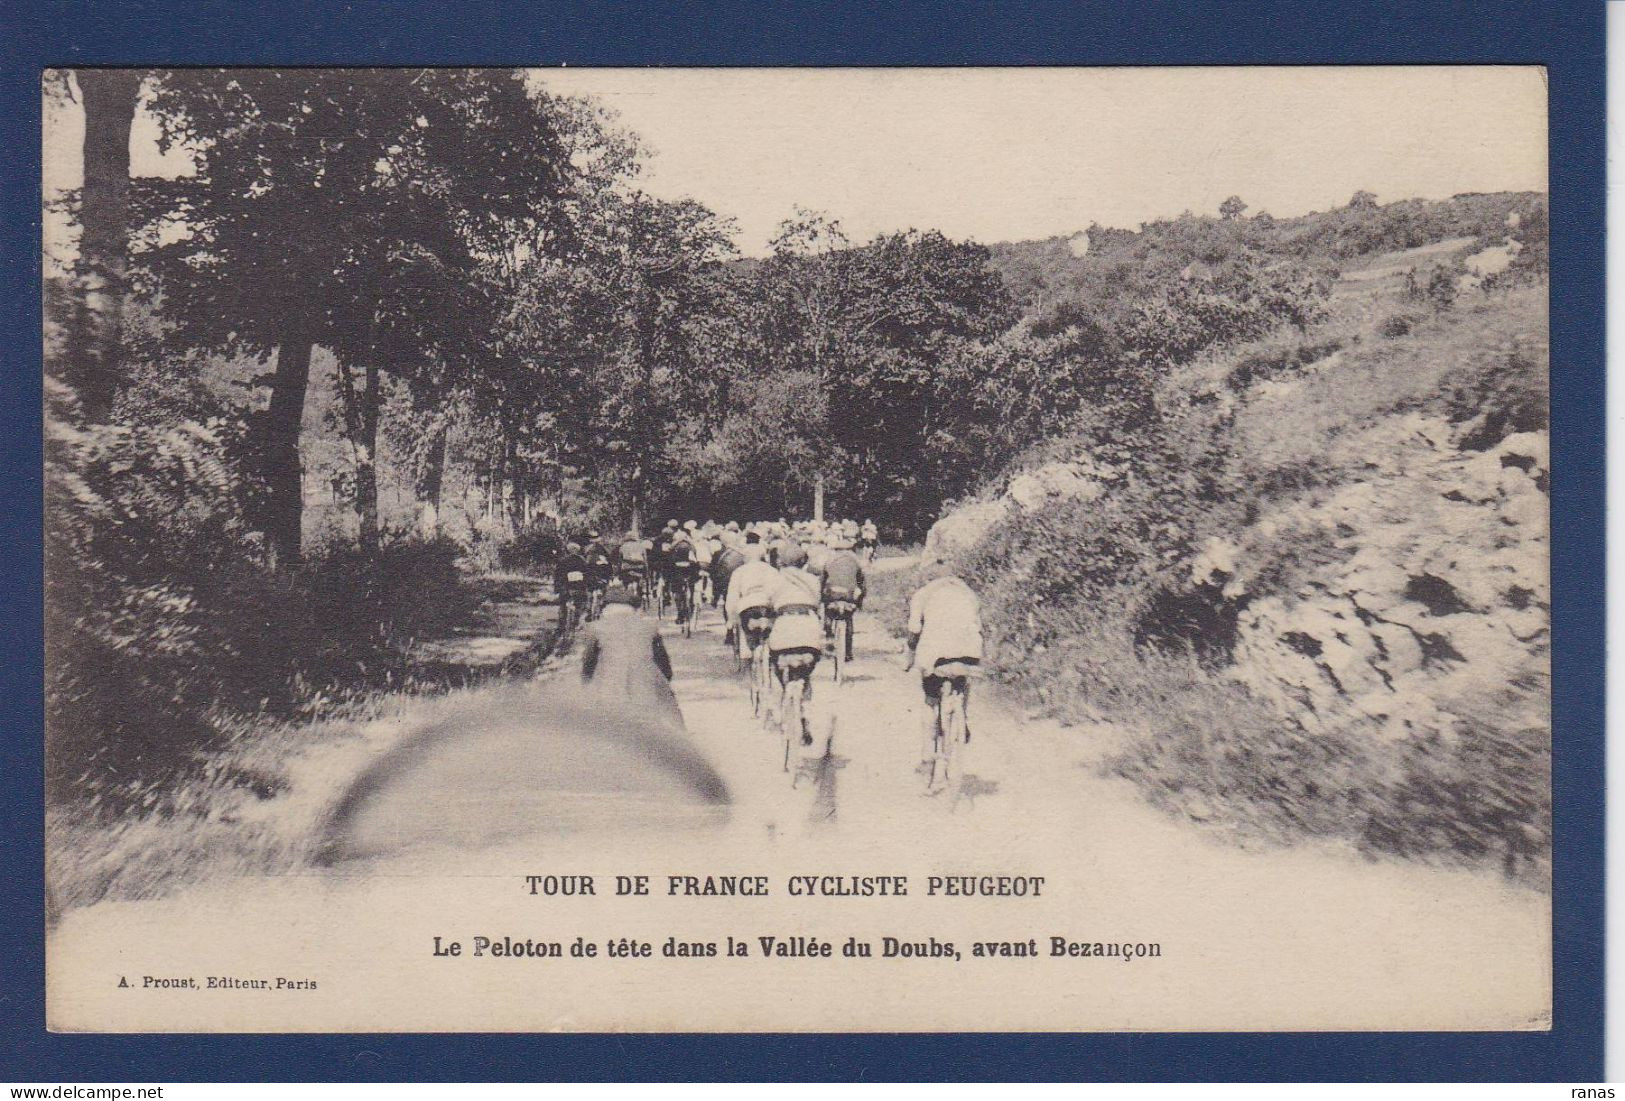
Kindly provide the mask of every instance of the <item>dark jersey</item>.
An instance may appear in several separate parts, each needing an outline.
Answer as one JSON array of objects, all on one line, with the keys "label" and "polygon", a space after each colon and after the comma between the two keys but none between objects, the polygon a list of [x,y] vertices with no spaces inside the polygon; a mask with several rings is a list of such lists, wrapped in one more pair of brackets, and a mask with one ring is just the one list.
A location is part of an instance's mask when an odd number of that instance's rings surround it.
[{"label": "dark jersey", "polygon": [[558,560],[555,569],[555,588],[558,593],[581,590],[590,584],[591,574],[588,561],[583,555],[567,553]]},{"label": "dark jersey", "polygon": [[851,599],[865,587],[865,578],[861,563],[857,556],[847,549],[833,552],[823,565],[823,592],[827,600],[832,594]]},{"label": "dark jersey", "polygon": [[692,571],[695,563],[692,543],[683,538],[668,544],[665,556],[666,566],[670,572],[679,573],[686,573]]},{"label": "dark jersey", "polygon": [[590,580],[594,585],[603,586],[608,584],[613,575],[613,562],[610,549],[600,541],[588,545],[583,554],[588,566]]},{"label": "dark jersey", "polygon": [[669,559],[669,551],[671,544],[670,534],[662,533],[654,538],[647,552],[648,563],[651,571],[664,573]]}]

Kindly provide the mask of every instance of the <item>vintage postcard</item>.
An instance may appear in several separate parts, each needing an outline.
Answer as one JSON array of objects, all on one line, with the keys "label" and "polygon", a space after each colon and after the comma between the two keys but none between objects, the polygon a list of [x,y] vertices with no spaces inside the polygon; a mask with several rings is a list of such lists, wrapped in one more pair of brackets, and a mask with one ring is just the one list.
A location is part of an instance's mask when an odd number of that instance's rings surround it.
[{"label": "vintage postcard", "polygon": [[1539,67],[658,69],[79,69],[44,73],[47,1019],[57,1032],[1008,1032],[1550,1029],[1552,1008],[1547,99]]}]

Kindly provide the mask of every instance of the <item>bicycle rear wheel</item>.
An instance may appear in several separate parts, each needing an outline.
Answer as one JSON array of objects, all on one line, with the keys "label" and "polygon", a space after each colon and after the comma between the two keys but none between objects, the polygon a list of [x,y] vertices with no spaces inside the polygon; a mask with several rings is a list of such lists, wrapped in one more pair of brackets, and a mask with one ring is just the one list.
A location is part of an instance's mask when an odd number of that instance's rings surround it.
[{"label": "bicycle rear wheel", "polygon": [[693,625],[693,620],[695,612],[694,591],[692,583],[684,580],[678,582],[677,599],[677,614],[682,634],[684,638],[692,637]]},{"label": "bicycle rear wheel", "polygon": [[951,783],[963,763],[960,759],[965,742],[966,722],[964,689],[953,681],[943,687],[941,708],[942,712],[941,780],[945,785]]},{"label": "bicycle rear wheel", "polygon": [[804,682],[798,678],[788,682],[785,687],[780,719],[781,737],[783,744],[783,770],[789,772],[793,746],[799,743],[801,734]]}]

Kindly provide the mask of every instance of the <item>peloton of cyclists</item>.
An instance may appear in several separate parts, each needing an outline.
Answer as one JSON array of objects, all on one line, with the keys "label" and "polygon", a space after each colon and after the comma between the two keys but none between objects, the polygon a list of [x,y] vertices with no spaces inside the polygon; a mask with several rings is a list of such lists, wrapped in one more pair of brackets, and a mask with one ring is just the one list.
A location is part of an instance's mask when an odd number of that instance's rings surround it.
[{"label": "peloton of cyclists", "polygon": [[[635,590],[644,606],[658,612],[670,604],[679,604],[679,622],[693,626],[699,608],[706,603],[724,610],[730,645],[746,641],[734,637],[739,615],[727,607],[734,575],[751,560],[764,567],[780,568],[790,562],[805,561],[794,568],[811,574],[820,581],[817,606],[822,614],[832,600],[861,605],[864,590],[863,565],[872,555],[878,532],[873,522],[848,519],[791,521],[782,518],[754,522],[668,519],[651,540],[630,529],[621,539],[607,538],[594,528],[569,541],[555,565],[554,579],[560,598],[579,601],[580,619],[589,620],[599,614],[608,585],[617,580]],[[567,576],[580,573],[581,581]]]}]

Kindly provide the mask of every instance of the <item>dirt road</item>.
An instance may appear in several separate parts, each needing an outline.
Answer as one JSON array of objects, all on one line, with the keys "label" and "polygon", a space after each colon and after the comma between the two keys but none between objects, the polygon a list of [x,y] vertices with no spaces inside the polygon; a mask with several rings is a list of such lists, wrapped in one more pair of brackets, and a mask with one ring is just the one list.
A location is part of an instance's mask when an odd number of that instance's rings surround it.
[{"label": "dirt road", "polygon": [[[1549,900],[1486,875],[1369,861],[1338,847],[1240,850],[1146,806],[1129,784],[1098,772],[1111,732],[1028,721],[982,690],[971,701],[973,732],[962,795],[926,796],[918,766],[921,698],[894,640],[860,615],[851,680],[837,689],[820,668],[812,716],[834,736],[831,756],[798,780],[782,771],[777,740],[754,719],[713,610],[691,640],[666,630],[678,698],[693,746],[728,789],[726,814],[670,814],[669,792],[641,805],[617,797],[550,819],[543,800],[492,799],[488,790],[511,790],[524,730],[547,705],[548,680],[475,690],[438,713],[476,739],[506,728],[496,760],[453,738],[460,761],[410,797],[461,822],[440,841],[289,877],[243,879],[155,902],[103,904],[69,914],[51,943],[52,1018],[67,1026],[202,1028],[942,1030],[1543,1028],[1549,1003]],[[517,934],[555,941],[648,942],[650,958],[549,959],[529,966],[435,955],[447,941]],[[321,990],[297,995],[115,991],[120,975],[261,975],[318,980]],[[814,937],[833,945],[834,959],[764,957],[762,937]],[[531,894],[525,875],[594,876],[594,895]],[[1069,944],[1156,945],[1150,957],[1081,958],[1063,950]],[[964,897],[947,885],[998,890],[997,876],[1026,877],[1026,896]],[[907,897],[846,894],[863,878],[904,877]],[[717,897],[702,892],[709,886],[762,880],[767,896]],[[667,940],[715,949],[720,959],[662,955]],[[614,876],[647,876],[647,896],[616,897]],[[841,958],[848,942],[870,944],[872,957]],[[919,945],[921,956],[884,955],[888,945]],[[982,959],[978,943],[1023,955]],[[729,959],[725,945],[740,941],[750,955]]]}]

